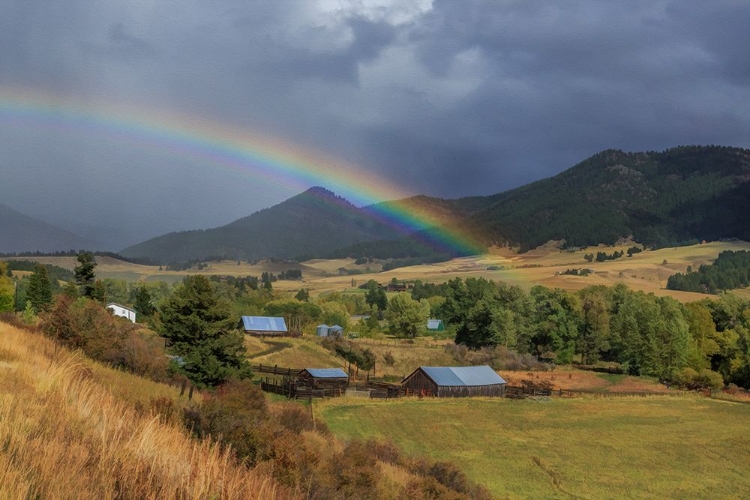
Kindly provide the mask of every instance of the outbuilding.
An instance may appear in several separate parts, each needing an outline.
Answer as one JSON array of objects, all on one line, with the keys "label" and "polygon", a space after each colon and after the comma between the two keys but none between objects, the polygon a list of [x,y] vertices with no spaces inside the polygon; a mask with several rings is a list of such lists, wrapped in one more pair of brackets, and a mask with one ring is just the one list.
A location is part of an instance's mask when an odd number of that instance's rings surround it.
[{"label": "outbuilding", "polygon": [[284,336],[288,334],[288,330],[285,321],[283,317],[242,316],[237,328],[244,330],[245,333],[255,336]]},{"label": "outbuilding", "polygon": [[443,331],[445,330],[445,326],[443,320],[439,319],[428,319],[427,328],[428,331]]},{"label": "outbuilding", "polygon": [[349,383],[349,378],[345,371],[339,368],[305,368],[298,373],[297,378],[298,386],[302,386],[317,389],[339,389],[345,391]]},{"label": "outbuilding", "polygon": [[423,366],[418,368],[402,381],[402,387],[407,394],[441,397],[465,397],[480,396],[503,397],[505,393],[506,381],[501,377],[490,367],[486,365],[480,366],[456,367],[431,367]]},{"label": "outbuilding", "polygon": [[136,322],[136,311],[132,309],[122,305],[115,303],[108,303],[106,306],[107,309],[111,310],[114,315],[117,316],[123,317],[129,320],[134,323]]}]

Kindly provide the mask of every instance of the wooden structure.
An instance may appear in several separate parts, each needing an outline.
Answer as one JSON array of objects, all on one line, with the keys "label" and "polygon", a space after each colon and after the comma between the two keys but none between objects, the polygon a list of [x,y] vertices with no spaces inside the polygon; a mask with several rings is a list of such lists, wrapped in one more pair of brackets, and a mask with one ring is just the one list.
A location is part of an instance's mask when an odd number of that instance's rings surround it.
[{"label": "wooden structure", "polygon": [[407,395],[443,397],[465,397],[480,396],[503,397],[505,393],[506,381],[487,365],[481,366],[457,367],[419,367],[402,381],[402,388]]},{"label": "wooden structure", "polygon": [[311,368],[306,368],[297,373],[297,385],[300,387],[308,387],[314,389],[339,389],[345,391],[349,384],[349,377],[341,368],[325,368],[321,369]]},{"label": "wooden structure", "polygon": [[286,323],[283,317],[242,316],[238,324],[238,328],[242,330],[247,334],[255,336],[288,336],[289,332],[287,328]]}]

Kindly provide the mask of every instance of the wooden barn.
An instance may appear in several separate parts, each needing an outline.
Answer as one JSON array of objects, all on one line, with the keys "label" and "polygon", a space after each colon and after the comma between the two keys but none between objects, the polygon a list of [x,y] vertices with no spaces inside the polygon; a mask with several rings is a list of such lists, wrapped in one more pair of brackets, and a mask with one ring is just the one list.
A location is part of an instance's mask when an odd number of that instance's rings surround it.
[{"label": "wooden barn", "polygon": [[402,388],[409,394],[440,397],[464,397],[481,396],[504,397],[506,381],[501,377],[488,365],[481,366],[457,367],[419,367],[402,381]]},{"label": "wooden barn", "polygon": [[345,371],[339,368],[305,368],[298,373],[297,378],[297,385],[301,387],[309,387],[315,389],[338,389],[345,391],[349,383],[349,378]]},{"label": "wooden barn", "polygon": [[246,333],[255,336],[285,336],[289,334],[285,321],[283,317],[242,316],[237,327]]}]

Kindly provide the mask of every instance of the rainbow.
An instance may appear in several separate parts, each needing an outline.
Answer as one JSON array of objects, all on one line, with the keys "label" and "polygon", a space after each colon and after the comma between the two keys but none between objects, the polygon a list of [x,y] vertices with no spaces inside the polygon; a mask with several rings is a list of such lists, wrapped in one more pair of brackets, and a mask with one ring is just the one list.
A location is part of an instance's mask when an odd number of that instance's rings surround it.
[{"label": "rainbow", "polygon": [[143,149],[186,158],[194,162],[226,169],[248,179],[265,178],[270,182],[302,190],[316,184],[335,192],[359,206],[373,205],[386,200],[397,200],[374,206],[372,212],[383,221],[407,233],[423,231],[429,241],[447,253],[463,255],[481,253],[483,247],[461,228],[447,224],[436,215],[419,208],[404,199],[413,195],[390,182],[354,165],[342,162],[321,152],[302,148],[283,140],[203,118],[170,111],[120,106],[86,99],[60,98],[46,93],[0,87],[0,125],[13,128],[60,129],[82,132],[92,136],[128,143]]}]

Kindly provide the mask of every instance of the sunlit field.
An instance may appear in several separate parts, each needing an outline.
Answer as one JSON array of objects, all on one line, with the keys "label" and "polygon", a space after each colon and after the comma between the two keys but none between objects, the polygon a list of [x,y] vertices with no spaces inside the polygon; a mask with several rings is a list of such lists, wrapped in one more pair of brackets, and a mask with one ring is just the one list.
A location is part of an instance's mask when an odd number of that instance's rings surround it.
[{"label": "sunlit field", "polygon": [[[406,267],[380,273],[381,264],[375,263],[355,265],[353,259],[313,260],[301,263],[262,261],[254,264],[232,261],[209,262],[206,268],[181,271],[159,270],[159,266],[146,266],[133,264],[106,257],[97,257],[97,276],[140,281],[162,280],[174,283],[191,274],[246,276],[259,276],[264,272],[278,273],[285,270],[300,269],[303,275],[302,281],[278,281],[273,284],[275,290],[294,292],[306,287],[314,294],[336,291],[345,292],[356,291],[356,287],[372,279],[384,284],[395,278],[402,280],[420,280],[439,283],[457,277],[481,277],[498,280],[528,288],[536,284],[570,290],[576,290],[592,285],[613,285],[621,282],[633,289],[673,297],[684,302],[699,300],[708,296],[696,293],[665,290],[666,282],[669,276],[677,272],[685,272],[688,266],[697,267],[711,262],[723,251],[750,250],[750,242],[732,241],[647,251],[612,261],[586,262],[584,254],[596,254],[599,250],[610,254],[615,251],[626,251],[630,245],[592,247],[572,252],[547,246],[520,255],[508,249],[493,249],[485,255],[454,259],[447,262]],[[39,257],[34,260],[72,269],[76,266],[75,257]],[[587,276],[564,275],[560,273],[573,268],[594,270]],[[750,298],[750,290],[738,290],[739,294]]]},{"label": "sunlit field", "polygon": [[442,400],[406,398],[401,400],[377,401],[342,398],[316,405],[316,414],[340,437],[389,439],[408,452],[460,463],[470,477],[489,487],[498,498],[680,498],[748,498],[750,494],[750,437],[746,431],[750,422],[750,405],[719,401],[691,396],[652,396],[645,398],[632,397],[535,400],[479,399]]}]

